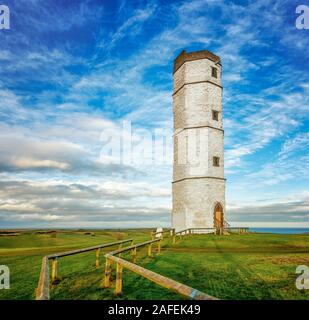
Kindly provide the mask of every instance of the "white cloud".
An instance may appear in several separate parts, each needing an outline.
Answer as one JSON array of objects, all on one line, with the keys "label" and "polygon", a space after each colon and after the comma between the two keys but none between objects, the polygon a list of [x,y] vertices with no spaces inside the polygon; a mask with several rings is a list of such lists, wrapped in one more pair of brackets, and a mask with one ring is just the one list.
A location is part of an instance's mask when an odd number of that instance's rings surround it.
[{"label": "white cloud", "polygon": [[23,157],[19,158],[13,158],[11,161],[11,165],[19,169],[23,170],[44,169],[54,169],[65,170],[69,168],[71,166],[67,163],[50,160],[38,160],[31,158],[26,158]]}]

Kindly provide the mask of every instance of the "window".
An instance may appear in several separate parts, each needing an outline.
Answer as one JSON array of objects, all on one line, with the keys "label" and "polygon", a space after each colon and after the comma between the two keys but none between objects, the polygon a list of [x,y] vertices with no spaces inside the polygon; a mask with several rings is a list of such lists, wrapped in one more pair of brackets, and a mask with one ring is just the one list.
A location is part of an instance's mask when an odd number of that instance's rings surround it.
[{"label": "window", "polygon": [[216,156],[214,156],[213,159],[213,166],[218,167],[220,166],[220,158]]},{"label": "window", "polygon": [[217,70],[218,72],[217,68],[213,67],[211,67],[212,69],[212,77],[217,78],[218,76],[216,75],[218,74]]},{"label": "window", "polygon": [[212,119],[218,121],[219,119],[219,112],[215,110],[212,110]]}]

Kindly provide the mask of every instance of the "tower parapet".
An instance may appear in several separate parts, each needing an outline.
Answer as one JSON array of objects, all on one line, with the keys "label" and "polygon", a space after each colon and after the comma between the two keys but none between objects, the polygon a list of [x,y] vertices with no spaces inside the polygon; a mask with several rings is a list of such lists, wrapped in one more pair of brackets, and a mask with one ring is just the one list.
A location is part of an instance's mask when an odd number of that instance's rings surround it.
[{"label": "tower parapet", "polygon": [[191,52],[187,53],[184,49],[177,57],[174,61],[174,68],[173,72],[175,73],[181,66],[184,63],[189,61],[193,61],[203,59],[208,59],[212,61],[217,64],[221,64],[221,62],[220,57],[207,50],[203,50],[194,52]]}]

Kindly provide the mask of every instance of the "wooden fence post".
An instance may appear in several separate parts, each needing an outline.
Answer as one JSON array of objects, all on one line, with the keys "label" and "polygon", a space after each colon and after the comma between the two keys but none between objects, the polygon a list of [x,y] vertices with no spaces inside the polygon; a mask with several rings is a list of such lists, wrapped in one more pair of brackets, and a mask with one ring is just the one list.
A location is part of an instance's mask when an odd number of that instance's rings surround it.
[{"label": "wooden fence post", "polygon": [[152,244],[149,244],[148,247],[148,256],[150,256],[151,258],[152,254]]},{"label": "wooden fence post", "polygon": [[156,253],[160,254],[161,252],[161,238],[158,242],[158,246],[157,250],[158,252]]},{"label": "wooden fence post", "polygon": [[120,263],[117,263],[116,266],[116,283],[115,294],[118,295],[122,293],[122,280],[123,268]]},{"label": "wooden fence post", "polygon": [[[122,243],[120,243],[118,247],[118,249],[121,249],[122,247]],[[123,255],[120,253],[117,255],[120,257]]]},{"label": "wooden fence post", "polygon": [[137,249],[135,246],[134,250],[133,248],[131,253],[132,255],[132,259],[133,263],[136,263],[137,255]]},{"label": "wooden fence post", "polygon": [[100,264],[100,259],[99,261],[100,253],[100,249],[99,247],[96,251],[96,268],[99,268]]},{"label": "wooden fence post", "polygon": [[59,272],[58,267],[58,260],[59,259],[56,258],[52,259],[52,283],[58,282],[56,281],[59,280],[58,276]]},{"label": "wooden fence post", "polygon": [[111,266],[112,262],[107,258],[105,264],[105,269],[103,285],[104,288],[108,288],[110,285],[111,268]]}]

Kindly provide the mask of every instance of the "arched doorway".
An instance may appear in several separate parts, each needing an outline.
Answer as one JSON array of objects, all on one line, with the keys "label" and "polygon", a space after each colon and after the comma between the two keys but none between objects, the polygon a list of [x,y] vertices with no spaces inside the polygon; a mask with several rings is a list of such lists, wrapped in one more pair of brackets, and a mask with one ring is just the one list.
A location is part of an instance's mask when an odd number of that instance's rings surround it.
[{"label": "arched doorway", "polygon": [[214,209],[214,228],[217,230],[219,230],[223,228],[224,224],[224,217],[222,205],[219,203],[217,203]]}]

